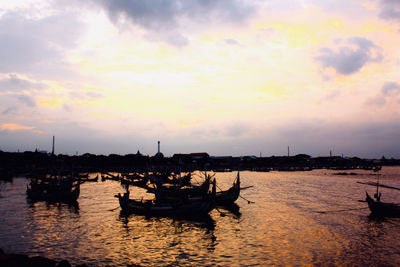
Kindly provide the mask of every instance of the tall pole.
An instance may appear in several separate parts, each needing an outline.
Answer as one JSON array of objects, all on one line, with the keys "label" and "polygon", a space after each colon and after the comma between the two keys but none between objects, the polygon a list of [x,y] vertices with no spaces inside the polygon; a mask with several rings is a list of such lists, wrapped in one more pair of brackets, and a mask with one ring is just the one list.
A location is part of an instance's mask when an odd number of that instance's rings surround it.
[{"label": "tall pole", "polygon": [[160,141],[158,141],[158,155],[160,152]]},{"label": "tall pole", "polygon": [[54,155],[55,149],[55,136],[53,136],[53,140],[52,149],[52,155]]},{"label": "tall pole", "polygon": [[287,150],[288,152],[288,158],[290,156],[289,151],[289,145]]}]

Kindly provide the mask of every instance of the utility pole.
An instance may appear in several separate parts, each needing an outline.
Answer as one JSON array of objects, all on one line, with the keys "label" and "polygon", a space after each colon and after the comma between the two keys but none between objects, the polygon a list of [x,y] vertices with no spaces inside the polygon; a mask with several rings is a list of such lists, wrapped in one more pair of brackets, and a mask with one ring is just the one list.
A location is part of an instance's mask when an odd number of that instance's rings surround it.
[{"label": "utility pole", "polygon": [[54,157],[55,147],[55,136],[53,136],[52,150],[52,154]]}]

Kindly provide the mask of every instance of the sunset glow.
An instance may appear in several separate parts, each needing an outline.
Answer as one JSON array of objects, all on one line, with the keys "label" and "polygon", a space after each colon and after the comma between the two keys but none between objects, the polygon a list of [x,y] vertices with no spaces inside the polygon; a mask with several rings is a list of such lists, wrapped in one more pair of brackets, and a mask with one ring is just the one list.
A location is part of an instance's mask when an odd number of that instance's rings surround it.
[{"label": "sunset glow", "polygon": [[[73,154],[77,151],[95,153],[136,153],[137,149],[146,154],[155,155],[157,139],[161,141],[164,154],[204,151],[216,155],[282,155],[290,145],[294,154],[304,153],[316,156],[328,155],[331,149],[338,155],[369,157],[400,157],[400,117],[400,18],[387,10],[400,10],[400,4],[394,1],[377,0],[365,1],[197,1],[101,1],[85,1],[20,1],[16,4],[0,1],[0,149],[6,151],[43,149],[50,150],[52,135],[57,136],[57,153]],[[24,130],[17,135],[9,133]]]}]

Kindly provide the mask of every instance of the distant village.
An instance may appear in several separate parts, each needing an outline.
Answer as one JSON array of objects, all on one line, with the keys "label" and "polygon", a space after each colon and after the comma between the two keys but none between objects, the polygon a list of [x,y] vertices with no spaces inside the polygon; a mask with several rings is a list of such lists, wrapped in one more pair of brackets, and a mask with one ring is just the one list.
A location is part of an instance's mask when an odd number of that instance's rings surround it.
[{"label": "distant village", "polygon": [[28,174],[35,171],[42,170],[58,169],[73,170],[79,172],[146,172],[151,171],[190,172],[198,170],[203,171],[225,172],[243,170],[264,172],[271,171],[309,171],[315,169],[335,169],[339,170],[354,169],[372,169],[378,166],[396,165],[400,165],[400,159],[387,159],[383,157],[379,159],[363,159],[356,157],[343,157],[339,156],[317,157],[312,157],[306,154],[300,154],[292,156],[269,156],[271,157],[243,156],[238,157],[230,156],[212,156],[205,152],[182,154],[175,154],[171,157],[165,157],[160,151],[160,146],[158,146],[158,151],[154,156],[143,155],[138,150],[136,154],[117,155],[119,154],[97,155],[88,153],[72,156],[54,153],[54,145],[52,153],[48,153],[44,151],[6,152],[0,151],[0,176],[3,180],[10,176],[15,176]]}]

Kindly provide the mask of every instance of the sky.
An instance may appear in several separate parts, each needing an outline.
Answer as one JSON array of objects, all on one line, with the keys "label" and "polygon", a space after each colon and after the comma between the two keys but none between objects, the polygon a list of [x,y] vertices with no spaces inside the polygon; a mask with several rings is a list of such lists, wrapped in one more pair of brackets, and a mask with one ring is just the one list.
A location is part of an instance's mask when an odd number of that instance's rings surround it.
[{"label": "sky", "polygon": [[286,155],[288,145],[292,155],[303,153],[313,156],[343,155],[367,158],[400,157],[400,1],[393,0],[126,0],[0,0],[0,151],[16,151],[51,150],[52,136],[56,136],[56,154],[126,154],[139,152],[152,156],[157,152],[157,141],[161,141],[161,150],[167,157],[176,153],[207,152],[212,156],[237,155],[277,156]]}]

